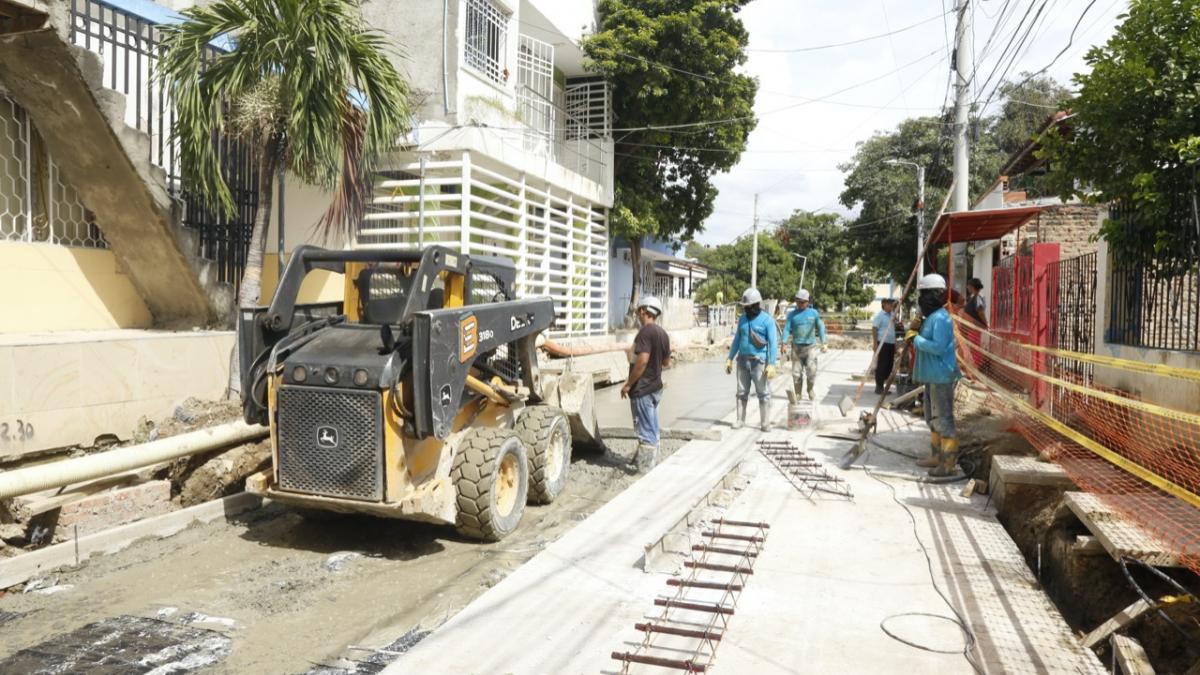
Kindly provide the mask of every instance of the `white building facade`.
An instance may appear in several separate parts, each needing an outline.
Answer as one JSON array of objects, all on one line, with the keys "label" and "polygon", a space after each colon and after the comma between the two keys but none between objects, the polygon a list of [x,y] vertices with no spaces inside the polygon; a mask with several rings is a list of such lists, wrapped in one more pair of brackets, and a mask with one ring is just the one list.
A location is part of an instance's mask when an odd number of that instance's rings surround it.
[{"label": "white building facade", "polygon": [[521,296],[552,296],[559,316],[553,334],[578,336],[606,333],[608,325],[608,211],[613,201],[613,155],[610,90],[604,81],[585,72],[579,40],[595,26],[594,0],[416,0],[401,10],[392,2],[363,3],[368,23],[394,36],[406,54],[399,65],[412,84],[418,104],[415,127],[407,143],[387,161],[376,182],[376,196],[353,247],[443,245],[469,254],[504,256],[516,262]]}]

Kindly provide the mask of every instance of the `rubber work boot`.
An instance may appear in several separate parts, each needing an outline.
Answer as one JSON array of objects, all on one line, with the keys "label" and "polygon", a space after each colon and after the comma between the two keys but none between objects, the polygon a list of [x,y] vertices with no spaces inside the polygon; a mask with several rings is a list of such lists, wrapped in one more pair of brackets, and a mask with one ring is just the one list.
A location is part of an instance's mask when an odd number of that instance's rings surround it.
[{"label": "rubber work boot", "polygon": [[917,460],[916,465],[919,467],[930,469],[938,466],[941,462],[941,457],[942,443],[940,434],[937,432],[931,432],[931,439],[930,443],[931,453],[929,457]]},{"label": "rubber work boot", "polygon": [[744,425],[746,413],[747,403],[748,402],[738,399],[736,405],[737,412],[735,421],[732,426],[733,429],[740,429]]},{"label": "rubber work boot", "polygon": [[766,432],[770,431],[771,425],[771,411],[770,404],[766,402],[760,402],[759,408],[760,418],[760,427],[762,432]]},{"label": "rubber work boot", "polygon": [[942,439],[941,461],[940,465],[929,470],[929,475],[933,477],[948,477],[957,474],[958,442],[956,439]]},{"label": "rubber work boot", "polygon": [[814,389],[811,385],[807,391],[808,397],[810,401],[815,401],[815,396]]},{"label": "rubber work boot", "polygon": [[635,462],[639,472],[646,472],[653,468],[657,464],[658,456],[658,446],[640,442],[637,448]]}]

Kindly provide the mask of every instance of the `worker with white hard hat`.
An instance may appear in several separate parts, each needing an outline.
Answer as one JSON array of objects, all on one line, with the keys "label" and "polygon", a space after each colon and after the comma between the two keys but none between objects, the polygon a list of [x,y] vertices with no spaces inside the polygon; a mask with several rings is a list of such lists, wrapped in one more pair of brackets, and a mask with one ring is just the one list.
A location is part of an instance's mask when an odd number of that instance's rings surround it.
[{"label": "worker with white hard hat", "polygon": [[741,428],[745,421],[750,387],[754,387],[759,401],[760,427],[763,432],[770,429],[770,393],[769,378],[774,377],[779,347],[779,340],[776,324],[770,314],[762,311],[762,295],[756,288],[749,288],[742,294],[740,302],[744,310],[738,322],[726,363],[726,372],[731,373],[736,361],[737,371],[737,416],[733,428]]},{"label": "worker with white hard hat", "polygon": [[636,457],[638,468],[644,470],[652,468],[657,461],[660,430],[657,411],[663,395],[662,369],[669,367],[671,354],[669,334],[656,322],[663,312],[663,306],[655,296],[642,296],[637,305],[637,316],[641,326],[633,342],[633,358],[627,380],[621,391],[621,397],[629,398],[635,430],[639,442]]},{"label": "worker with white hard hat", "polygon": [[921,277],[917,285],[919,306],[921,317],[912,322],[905,337],[915,347],[916,357],[913,380],[925,386],[923,404],[925,418],[931,432],[931,457],[917,461],[919,466],[929,468],[929,475],[939,477],[955,474],[958,452],[953,405],[955,386],[961,375],[956,359],[956,342],[951,318],[945,306],[947,299],[947,282],[940,274],[932,273]]},{"label": "worker with white hard hat", "polygon": [[818,343],[821,351],[827,351],[827,335],[825,325],[818,311],[810,305],[811,294],[807,289],[801,288],[795,294],[795,307],[789,311],[785,320],[783,341],[784,345],[789,345],[792,351],[792,374],[794,391],[799,397],[806,389],[810,400],[814,400],[815,379],[817,372],[817,357],[816,350]]}]

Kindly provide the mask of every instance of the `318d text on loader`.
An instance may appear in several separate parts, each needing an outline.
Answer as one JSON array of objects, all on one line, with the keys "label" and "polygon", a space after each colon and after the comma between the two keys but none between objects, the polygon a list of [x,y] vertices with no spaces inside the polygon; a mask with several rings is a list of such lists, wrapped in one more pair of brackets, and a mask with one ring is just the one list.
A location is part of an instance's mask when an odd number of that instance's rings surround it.
[{"label": "318d text on loader", "polygon": [[[292,254],[269,307],[242,311],[240,336],[245,420],[270,425],[273,466],[247,480],[247,490],[298,507],[453,524],[466,537],[497,541],[518,527],[526,502],[549,503],[565,488],[571,459],[571,425],[565,412],[544,402],[534,340],[555,321],[551,298],[514,299],[515,266],[506,259],[462,255],[442,247],[411,249],[329,250],[304,245]],[[343,275],[344,293],[342,302],[297,305],[302,283],[311,273]]]}]

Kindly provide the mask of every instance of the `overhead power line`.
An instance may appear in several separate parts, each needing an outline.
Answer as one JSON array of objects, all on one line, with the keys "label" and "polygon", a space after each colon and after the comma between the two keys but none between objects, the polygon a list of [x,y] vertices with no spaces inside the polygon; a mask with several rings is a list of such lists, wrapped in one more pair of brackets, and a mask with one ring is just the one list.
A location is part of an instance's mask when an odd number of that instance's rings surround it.
[{"label": "overhead power line", "polygon": [[947,13],[942,13],[913,24],[891,31],[850,41],[786,49],[748,48],[747,52],[772,53],[797,53],[815,51],[854,45],[890,37],[897,34],[902,33],[925,24],[941,19]]}]

